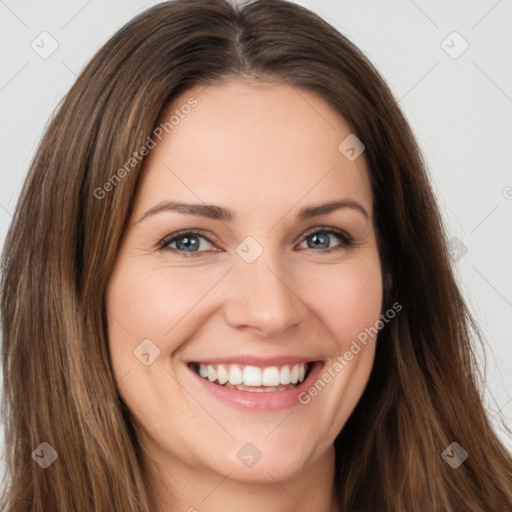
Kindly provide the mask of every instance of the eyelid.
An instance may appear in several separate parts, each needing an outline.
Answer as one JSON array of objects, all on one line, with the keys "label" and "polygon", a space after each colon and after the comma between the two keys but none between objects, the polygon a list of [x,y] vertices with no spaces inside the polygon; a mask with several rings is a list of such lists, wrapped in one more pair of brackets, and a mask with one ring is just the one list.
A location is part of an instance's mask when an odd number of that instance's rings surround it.
[{"label": "eyelid", "polygon": [[[216,244],[222,246],[221,242],[218,242],[216,238],[206,231],[200,229],[194,228],[189,229],[185,229],[171,234],[163,238],[157,245],[157,249],[166,249],[168,244],[172,243],[177,239],[184,237],[188,234],[200,235],[202,237],[212,244]],[[206,251],[198,251],[201,253]],[[183,251],[177,251],[181,253]]]},{"label": "eyelid", "polygon": [[302,243],[303,240],[309,236],[318,232],[325,232],[329,234],[335,234],[341,238],[347,243],[351,243],[355,241],[352,236],[351,236],[343,230],[329,226],[325,226],[319,225],[321,226],[315,226],[307,230],[300,235],[299,239]]}]

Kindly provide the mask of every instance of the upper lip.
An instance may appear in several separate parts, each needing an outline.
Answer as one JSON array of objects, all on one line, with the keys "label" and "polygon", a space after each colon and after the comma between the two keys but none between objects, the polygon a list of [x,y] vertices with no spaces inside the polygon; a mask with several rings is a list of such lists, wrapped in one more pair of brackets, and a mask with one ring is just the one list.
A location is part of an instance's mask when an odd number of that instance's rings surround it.
[{"label": "upper lip", "polygon": [[239,355],[235,356],[231,356],[211,358],[201,358],[187,361],[188,364],[197,363],[209,365],[222,364],[235,364],[243,366],[253,366],[263,368],[263,367],[280,366],[291,364],[304,364],[319,361],[319,358],[290,355],[285,355],[270,357],[262,357],[247,355]]}]

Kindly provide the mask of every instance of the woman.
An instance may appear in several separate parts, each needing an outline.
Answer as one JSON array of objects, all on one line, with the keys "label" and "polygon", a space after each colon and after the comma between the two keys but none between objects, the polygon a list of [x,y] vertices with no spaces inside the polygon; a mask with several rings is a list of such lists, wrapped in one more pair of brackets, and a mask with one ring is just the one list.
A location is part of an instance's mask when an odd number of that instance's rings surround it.
[{"label": "woman", "polygon": [[13,512],[33,510],[74,511],[280,510],[343,511],[502,511],[512,506],[512,458],[492,430],[479,394],[471,339],[478,332],[459,291],[450,266],[442,224],[416,142],[385,82],[356,47],[313,13],[283,0],[259,0],[238,8],[223,0],[179,0],[154,6],[120,29],[89,63],[63,101],[39,147],[21,195],[3,254],[2,296],[3,358],[8,476],[1,508]]}]

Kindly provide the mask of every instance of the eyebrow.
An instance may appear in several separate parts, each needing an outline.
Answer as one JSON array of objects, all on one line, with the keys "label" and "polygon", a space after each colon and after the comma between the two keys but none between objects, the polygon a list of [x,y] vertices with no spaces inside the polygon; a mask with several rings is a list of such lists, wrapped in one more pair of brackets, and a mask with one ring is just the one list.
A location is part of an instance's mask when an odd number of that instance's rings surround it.
[{"label": "eyebrow", "polygon": [[[162,201],[144,213],[144,215],[135,223],[138,223],[149,217],[162,212],[175,212],[183,214],[200,216],[211,219],[230,222],[235,220],[236,216],[234,212],[230,209],[216,205],[201,203],[184,203],[173,201]],[[297,215],[297,220],[303,220],[330,213],[342,209],[348,208],[361,212],[368,220],[370,216],[366,209],[359,203],[353,200],[345,199],[347,200],[337,200],[314,206],[305,207],[300,210]]]}]

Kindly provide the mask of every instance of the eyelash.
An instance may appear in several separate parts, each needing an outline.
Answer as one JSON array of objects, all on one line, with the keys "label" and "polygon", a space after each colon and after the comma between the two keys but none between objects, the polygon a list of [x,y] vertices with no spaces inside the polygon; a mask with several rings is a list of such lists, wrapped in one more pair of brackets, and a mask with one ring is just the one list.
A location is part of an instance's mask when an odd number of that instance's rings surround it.
[{"label": "eyelash", "polygon": [[[169,251],[182,255],[185,257],[199,257],[202,253],[207,251],[188,252],[169,247],[170,244],[182,238],[186,238],[189,235],[201,236],[211,244],[215,244],[206,235],[204,231],[197,229],[190,229],[188,230],[175,233],[161,240],[158,244],[158,250]],[[311,248],[306,249],[316,252],[329,253],[340,250],[353,247],[354,243],[354,239],[340,230],[328,227],[320,227],[306,233],[303,237],[300,243],[302,243],[310,236],[318,234],[324,234],[335,235],[340,240],[341,244],[329,248],[317,251]]]}]

